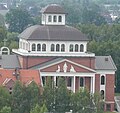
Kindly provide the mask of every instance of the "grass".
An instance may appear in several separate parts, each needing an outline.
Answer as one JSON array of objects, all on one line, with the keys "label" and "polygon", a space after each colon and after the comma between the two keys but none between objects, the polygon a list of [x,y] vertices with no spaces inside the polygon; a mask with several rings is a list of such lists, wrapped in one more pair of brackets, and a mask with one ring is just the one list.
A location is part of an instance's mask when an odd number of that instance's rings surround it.
[{"label": "grass", "polygon": [[120,96],[120,93],[115,93],[115,96]]}]

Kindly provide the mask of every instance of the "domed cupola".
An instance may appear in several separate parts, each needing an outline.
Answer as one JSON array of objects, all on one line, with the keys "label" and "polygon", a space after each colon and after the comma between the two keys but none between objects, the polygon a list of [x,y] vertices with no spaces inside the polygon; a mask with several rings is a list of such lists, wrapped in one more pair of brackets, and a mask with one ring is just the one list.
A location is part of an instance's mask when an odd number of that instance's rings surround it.
[{"label": "domed cupola", "polygon": [[63,8],[59,5],[55,4],[52,4],[47,6],[41,10],[42,16],[42,24],[45,25],[65,25],[65,17],[66,13]]}]

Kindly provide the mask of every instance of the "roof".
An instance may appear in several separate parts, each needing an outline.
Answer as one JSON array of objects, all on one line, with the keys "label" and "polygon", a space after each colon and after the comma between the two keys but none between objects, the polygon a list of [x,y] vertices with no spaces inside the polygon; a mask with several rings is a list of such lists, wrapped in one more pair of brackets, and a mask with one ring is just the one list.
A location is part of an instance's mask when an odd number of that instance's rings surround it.
[{"label": "roof", "polygon": [[[40,77],[39,72],[38,70],[25,70],[21,69],[19,70],[20,74],[20,81],[25,84],[28,84],[28,82],[33,81],[34,81],[39,85],[41,85],[41,81]],[[7,81],[13,79],[11,80],[16,81],[17,80],[13,73],[14,73],[14,70],[12,69],[13,70],[9,69],[11,70],[7,69],[0,69],[0,85],[3,85],[1,84],[6,83],[6,79]]]},{"label": "roof", "polygon": [[[116,70],[117,69],[113,61],[111,56],[95,56],[95,70]],[[62,58],[57,58],[46,62],[35,66],[31,67],[31,69],[37,69],[42,68],[46,66],[48,66],[52,64],[56,64],[54,63],[59,62],[67,58],[64,58],[60,57]]]},{"label": "roof", "polygon": [[117,69],[113,61],[111,56],[96,56],[95,59],[95,66],[96,70],[116,70]]},{"label": "roof", "polygon": [[44,26],[39,25],[35,25],[33,26],[32,26],[24,30],[19,36],[21,38],[28,40],[41,40],[56,41],[88,41],[88,38],[85,36],[87,35],[85,35],[77,29],[69,26],[61,26],[63,25],[59,26],[61,25],[56,26],[58,25]]},{"label": "roof", "polygon": [[0,62],[1,68],[10,69],[15,69],[17,67],[21,68],[20,67],[20,65],[17,55],[1,55],[0,58]]},{"label": "roof", "polygon": [[42,9],[41,12],[45,14],[51,14],[49,13],[54,14],[66,14],[64,10],[60,5],[56,4],[53,4],[49,5]]},{"label": "roof", "polygon": [[2,4],[0,4],[0,10],[9,10]]}]

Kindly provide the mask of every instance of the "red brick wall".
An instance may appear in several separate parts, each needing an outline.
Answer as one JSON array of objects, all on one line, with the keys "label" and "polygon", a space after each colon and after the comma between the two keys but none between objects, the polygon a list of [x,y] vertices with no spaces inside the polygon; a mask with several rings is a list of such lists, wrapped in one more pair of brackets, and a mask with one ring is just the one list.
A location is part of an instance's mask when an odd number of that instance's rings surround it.
[{"label": "red brick wall", "polygon": [[106,89],[105,87],[106,92],[105,97],[106,95],[106,101],[114,101],[114,89],[115,79],[115,75],[109,74],[107,74],[106,77]]},{"label": "red brick wall", "polygon": [[[19,56],[19,60],[22,68],[27,68],[28,66],[28,68],[39,64],[42,63],[44,63],[45,62],[53,59],[57,57],[38,57],[40,56],[36,57],[32,57],[28,56],[30,57],[25,56],[27,57],[21,56]],[[69,60],[82,65],[93,69],[95,68],[95,64],[94,66],[95,62],[95,59],[94,58],[90,58],[88,57],[84,58],[80,57],[78,58],[74,57],[76,58],[73,57],[71,58],[66,58]]]},{"label": "red brick wall", "polygon": [[95,92],[99,93],[100,91],[100,74],[95,74]]},{"label": "red brick wall", "polygon": [[55,59],[52,57],[27,57],[19,56],[19,58],[20,64],[22,68],[29,68],[36,65],[43,63],[52,59]]},{"label": "red brick wall", "polygon": [[80,84],[79,77],[76,77],[76,82],[75,87],[75,91],[78,91],[80,86],[79,82]]},{"label": "red brick wall", "polygon": [[89,77],[85,77],[85,86],[88,90],[89,92],[90,90],[91,82],[91,78]]}]

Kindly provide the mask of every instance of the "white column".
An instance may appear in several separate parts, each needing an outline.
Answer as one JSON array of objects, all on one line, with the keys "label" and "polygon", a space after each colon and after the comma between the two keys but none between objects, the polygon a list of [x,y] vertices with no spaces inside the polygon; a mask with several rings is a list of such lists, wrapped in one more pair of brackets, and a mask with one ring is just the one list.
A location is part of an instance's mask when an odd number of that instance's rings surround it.
[{"label": "white column", "polygon": [[73,81],[74,79],[73,91],[75,94],[75,87],[76,77],[74,75]]},{"label": "white column", "polygon": [[93,77],[91,77],[91,83],[90,92],[93,93]]},{"label": "white column", "polygon": [[54,84],[56,87],[56,76],[54,76]]},{"label": "white column", "polygon": [[95,93],[95,74],[93,77],[93,93]]}]

